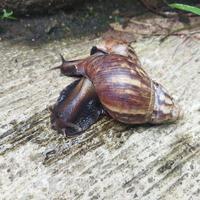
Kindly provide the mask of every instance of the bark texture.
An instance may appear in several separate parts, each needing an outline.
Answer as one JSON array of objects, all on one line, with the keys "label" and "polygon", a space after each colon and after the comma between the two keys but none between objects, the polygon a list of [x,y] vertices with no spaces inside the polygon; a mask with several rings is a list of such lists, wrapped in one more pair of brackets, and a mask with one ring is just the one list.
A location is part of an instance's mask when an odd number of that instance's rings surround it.
[{"label": "bark texture", "polygon": [[77,44],[67,45],[65,41],[53,42],[33,48],[22,44],[13,45],[5,41],[0,41],[0,58],[1,62],[0,75],[0,186],[1,199],[7,200],[16,199],[94,199],[158,200],[180,200],[199,199],[200,195],[199,183],[200,179],[200,92],[199,87],[200,67],[200,40],[188,39],[172,36],[166,39],[163,43],[158,42],[160,38],[152,36],[137,42],[134,46],[146,71],[151,75],[153,79],[163,84],[170,92],[183,108],[185,114],[183,119],[174,124],[169,124],[157,126],[129,126],[118,123],[111,119],[104,118],[79,137],[69,139],[63,137],[50,129],[48,107],[54,103],[61,90],[74,79],[60,76],[58,71],[49,71],[49,69],[60,64],[59,52],[63,54],[66,59],[75,59],[89,54],[90,47],[96,44],[99,40],[84,41]]}]

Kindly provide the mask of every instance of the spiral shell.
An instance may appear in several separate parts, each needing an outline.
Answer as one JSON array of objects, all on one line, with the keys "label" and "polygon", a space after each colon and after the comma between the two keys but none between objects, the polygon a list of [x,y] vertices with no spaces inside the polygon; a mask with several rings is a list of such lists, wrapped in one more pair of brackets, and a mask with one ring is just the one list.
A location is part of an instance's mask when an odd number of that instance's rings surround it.
[{"label": "spiral shell", "polygon": [[154,123],[152,124],[162,123],[168,121],[175,121],[179,116],[179,109],[175,105],[174,100],[170,97],[162,86],[155,82],[150,79],[146,72],[131,59],[125,56],[114,54],[109,54],[107,55],[96,55],[92,56],[81,62],[76,66],[79,68],[84,68],[85,72],[85,76],[89,78],[94,86],[101,103],[110,116],[119,121],[125,123],[129,124]]}]

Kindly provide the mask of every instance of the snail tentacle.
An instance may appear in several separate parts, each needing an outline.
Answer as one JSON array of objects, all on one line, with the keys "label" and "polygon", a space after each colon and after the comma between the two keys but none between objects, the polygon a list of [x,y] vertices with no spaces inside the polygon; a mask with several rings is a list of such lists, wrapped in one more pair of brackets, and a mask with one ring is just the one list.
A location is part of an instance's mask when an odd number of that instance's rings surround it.
[{"label": "snail tentacle", "polygon": [[95,46],[93,46],[90,51],[90,55],[92,55],[96,53],[109,54],[107,52],[101,49],[100,49]]},{"label": "snail tentacle", "polygon": [[75,77],[79,77],[83,76],[83,69],[80,68],[82,67],[77,67],[77,65],[83,60],[81,59],[75,60],[71,60],[69,61],[65,60],[63,56],[60,53],[61,61],[62,61],[61,65],[51,68],[51,70],[61,69],[60,70],[61,74],[66,76]]}]

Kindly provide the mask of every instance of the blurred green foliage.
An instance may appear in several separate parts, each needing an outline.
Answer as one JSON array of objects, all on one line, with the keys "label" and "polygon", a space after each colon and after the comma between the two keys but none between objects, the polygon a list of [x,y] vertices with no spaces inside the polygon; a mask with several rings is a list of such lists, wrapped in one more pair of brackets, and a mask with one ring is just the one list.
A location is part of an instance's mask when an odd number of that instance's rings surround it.
[{"label": "blurred green foliage", "polygon": [[200,15],[200,8],[193,6],[182,4],[177,3],[173,3],[168,5],[172,8],[173,8],[189,12],[199,15]]},{"label": "blurred green foliage", "polygon": [[13,15],[13,11],[8,11],[5,9],[2,10],[3,13],[0,15],[0,19],[8,19],[15,20],[16,19]]}]

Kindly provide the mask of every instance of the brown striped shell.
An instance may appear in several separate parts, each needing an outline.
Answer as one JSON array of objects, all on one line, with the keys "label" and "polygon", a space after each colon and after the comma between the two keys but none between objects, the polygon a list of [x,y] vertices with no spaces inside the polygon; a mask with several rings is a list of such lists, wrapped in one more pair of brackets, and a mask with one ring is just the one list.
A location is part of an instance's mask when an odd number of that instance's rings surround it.
[{"label": "brown striped shell", "polygon": [[129,124],[139,124],[148,122],[155,124],[164,122],[169,121],[175,121],[179,117],[180,113],[179,108],[175,105],[174,101],[167,93],[163,87],[159,84],[151,80],[147,73],[131,59],[128,57],[116,54],[98,55],[95,54],[80,62],[75,66],[79,69],[81,69],[86,77],[93,83],[96,92],[99,98],[101,103],[106,111],[115,119],[121,122]]}]

